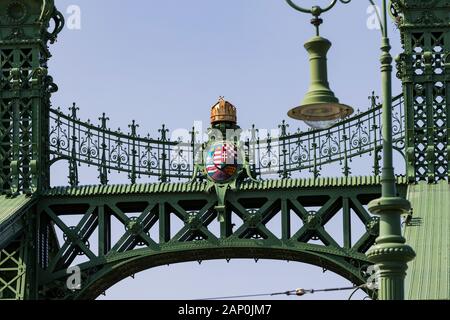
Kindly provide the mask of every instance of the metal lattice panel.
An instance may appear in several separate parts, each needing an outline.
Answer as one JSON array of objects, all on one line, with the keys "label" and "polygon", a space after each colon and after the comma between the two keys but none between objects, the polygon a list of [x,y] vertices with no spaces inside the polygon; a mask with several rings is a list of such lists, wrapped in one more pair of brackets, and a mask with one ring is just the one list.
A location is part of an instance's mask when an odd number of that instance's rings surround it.
[{"label": "metal lattice panel", "polygon": [[449,134],[450,122],[448,117],[450,104],[448,102],[450,59],[450,47],[449,28],[444,17],[446,4],[441,1],[437,1],[433,4],[424,4],[422,8],[429,7],[425,10],[417,10],[417,4],[408,3],[397,3],[398,13],[398,24],[402,32],[404,51],[399,57],[398,76],[402,79],[404,87],[407,128],[406,136],[408,160],[408,176],[412,182],[423,180],[430,182],[436,182],[442,180],[448,180],[449,174],[448,162],[449,158]]},{"label": "metal lattice panel", "polygon": [[[33,93],[34,87],[39,80],[39,58],[35,55],[37,48],[23,48],[19,49],[8,49],[0,51],[2,70],[0,82],[3,89],[0,99],[1,100],[0,111],[2,116],[0,138],[2,142],[0,154],[0,161],[2,169],[0,178],[3,191],[13,194],[21,192],[30,193],[37,187],[33,181],[38,173],[33,171],[31,167],[33,160],[40,163],[36,157],[43,154],[33,149],[33,123],[41,121],[38,115],[44,104],[39,96]],[[39,142],[39,146],[35,144],[34,148],[44,147]],[[38,140],[35,132],[34,140]],[[45,115],[44,111],[41,116]]]},{"label": "metal lattice panel", "polygon": [[22,240],[23,241],[15,241],[7,247],[0,250],[0,300],[23,300],[25,297],[26,275],[26,266],[25,262],[26,248],[26,241]]},{"label": "metal lattice panel", "polygon": [[[3,13],[0,18],[0,30],[1,34],[0,43],[0,192],[12,195],[23,193],[30,194],[49,186],[48,142],[47,134],[49,123],[48,111],[50,106],[50,94],[58,89],[53,83],[52,78],[47,75],[47,62],[50,54],[46,45],[50,42],[54,42],[63,25],[63,19],[61,15],[54,7],[53,1],[47,1],[43,3],[36,1],[23,4],[9,0],[0,2],[0,9]],[[17,6],[17,13],[20,19],[9,11],[10,6]],[[54,30],[49,33],[50,19],[54,22]]]},{"label": "metal lattice panel", "polygon": [[10,108],[10,101],[3,98],[0,102],[1,129],[0,132],[0,163],[1,167],[0,174],[0,188],[3,190],[8,190],[10,186],[11,176],[10,165],[12,157],[11,151],[12,133],[12,108]]},{"label": "metal lattice panel", "polygon": [[[214,194],[205,192],[203,183],[181,192],[189,184],[166,184],[167,189],[155,189],[145,185],[124,189],[120,186],[110,186],[98,187],[96,195],[92,197],[90,187],[50,191],[38,207],[41,221],[41,236],[48,238],[49,226],[54,226],[54,232],[62,237],[61,245],[48,249],[52,254],[41,258],[42,275],[41,290],[45,296],[54,298],[95,297],[117,281],[133,273],[160,264],[218,258],[228,259],[242,257],[277,259],[308,262],[332,270],[356,283],[362,283],[368,263],[364,254],[374,242],[378,234],[379,220],[369,214],[366,208],[367,203],[379,196],[379,178],[361,177],[357,179],[344,178],[339,180],[318,179],[316,186],[305,180],[278,180],[259,186],[255,183],[243,184],[240,189],[229,193],[226,204],[226,213],[223,220],[218,220],[218,213],[215,208],[217,200]],[[82,292],[72,292],[66,289],[67,268],[78,264],[82,271]],[[336,234],[329,233],[328,223],[339,216],[342,221],[342,244],[336,240]],[[366,231],[358,237],[352,236],[352,231],[359,223]],[[405,179],[399,179],[400,192],[404,192]],[[282,230],[278,236],[275,229]]]}]

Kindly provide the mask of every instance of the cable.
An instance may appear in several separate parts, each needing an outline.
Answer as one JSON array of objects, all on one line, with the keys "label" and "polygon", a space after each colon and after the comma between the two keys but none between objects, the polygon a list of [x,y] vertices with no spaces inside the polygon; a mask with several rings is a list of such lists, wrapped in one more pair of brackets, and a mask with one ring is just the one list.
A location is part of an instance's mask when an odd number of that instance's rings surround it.
[{"label": "cable", "polygon": [[211,298],[197,299],[200,300],[222,300],[233,299],[244,298],[259,297],[270,296],[283,295],[292,296],[290,295],[302,296],[306,294],[313,294],[319,292],[324,292],[341,291],[352,290],[357,289],[353,292],[355,292],[364,286],[354,286],[350,287],[333,288],[319,289],[305,289],[299,288],[294,290],[290,290],[282,292],[269,293],[253,294],[244,295],[228,296]]},{"label": "cable", "polygon": [[356,287],[355,288],[355,289],[351,294],[348,299],[348,300],[352,300],[351,299],[356,292],[360,289],[365,288],[363,287],[367,287],[367,284],[363,284],[363,285]]},{"label": "cable", "polygon": [[351,294],[348,299],[348,300],[352,300],[351,299],[353,296],[360,288],[359,287],[355,289]]},{"label": "cable", "polygon": [[247,295],[229,296],[221,297],[209,298],[197,299],[200,300],[223,300],[232,299],[243,298],[258,297],[271,296],[275,294],[271,293],[264,293],[262,294],[251,294]]}]

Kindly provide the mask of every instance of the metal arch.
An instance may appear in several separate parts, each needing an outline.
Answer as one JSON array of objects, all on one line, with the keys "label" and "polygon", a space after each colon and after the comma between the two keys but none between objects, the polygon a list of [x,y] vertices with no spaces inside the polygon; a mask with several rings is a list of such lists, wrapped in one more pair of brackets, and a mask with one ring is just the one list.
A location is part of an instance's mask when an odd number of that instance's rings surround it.
[{"label": "metal arch", "polygon": [[[123,258],[117,257],[117,261],[109,264],[97,271],[98,267],[92,267],[95,271],[81,291],[64,297],[64,299],[72,299],[79,300],[94,299],[111,287],[117,283],[137,273],[153,268],[166,265],[188,262],[228,259],[264,259],[307,263],[315,266],[324,268],[337,274],[357,285],[361,285],[366,282],[361,269],[354,266],[343,257],[334,256],[329,254],[325,254],[314,250],[313,246],[307,249],[291,247],[287,248],[284,244],[276,247],[262,247],[256,244],[253,246],[242,246],[237,243],[234,245],[231,243],[227,245],[221,245],[220,248],[199,248],[170,252],[156,253],[144,252],[140,252],[135,256],[131,257],[125,253]],[[362,254],[359,261],[361,265],[371,265]],[[89,274],[89,269],[83,270],[83,266],[81,265],[82,272]]]},{"label": "metal arch", "polygon": [[49,161],[49,165],[53,165],[60,161],[68,161],[73,160],[68,156],[59,156],[61,157],[56,157],[52,159]]},{"label": "metal arch", "polygon": [[[190,189],[179,190],[183,185],[167,184],[168,190],[150,191],[138,186],[132,191],[121,186],[113,186],[110,192],[106,186],[98,189],[96,195],[91,187],[46,194],[37,207],[42,225],[53,225],[64,233],[64,240],[41,267],[40,283],[45,297],[92,298],[124,277],[154,266],[188,261],[239,258],[273,259],[304,262],[324,267],[360,285],[364,279],[364,266],[370,265],[364,253],[373,243],[377,235],[378,220],[368,214],[364,206],[379,195],[379,179],[367,179],[351,179],[339,181],[318,181],[317,186],[292,180],[276,186],[272,183],[268,193],[267,183],[261,186],[250,183],[231,193],[227,199],[227,215],[223,222],[215,223],[218,214],[215,210],[216,199],[214,194],[208,194],[198,185]],[[80,254],[85,255],[89,262],[80,265],[87,291],[71,297],[65,288],[66,270]],[[344,219],[343,228],[343,243],[337,243],[332,234],[327,233],[328,223],[342,211]],[[109,233],[112,217],[125,227],[124,233],[113,239]],[[350,225],[361,222],[367,231],[357,239],[352,237]],[[63,222],[59,216],[71,216],[81,218],[76,226],[71,227]],[[281,235],[275,235],[268,224],[276,219],[282,230]],[[173,232],[170,222],[172,215],[185,222]],[[94,253],[87,243],[98,236],[98,252]],[[304,225],[294,228],[290,218],[292,212]],[[320,239],[324,245],[315,244],[315,239]],[[404,186],[405,180],[400,179],[398,183]],[[357,214],[351,219],[351,210]]]}]

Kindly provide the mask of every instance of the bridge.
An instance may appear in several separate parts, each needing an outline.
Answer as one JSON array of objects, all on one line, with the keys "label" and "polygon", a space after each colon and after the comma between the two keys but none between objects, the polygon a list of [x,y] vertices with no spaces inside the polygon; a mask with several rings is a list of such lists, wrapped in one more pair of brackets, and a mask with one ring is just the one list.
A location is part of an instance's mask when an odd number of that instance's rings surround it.
[{"label": "bridge", "polygon": [[[52,1],[5,0],[0,3],[0,12],[6,12],[0,21],[0,299],[93,299],[124,278],[149,268],[181,262],[239,258],[289,260],[312,264],[334,272],[358,285],[365,284],[369,276],[368,267],[372,265],[366,254],[380,234],[380,219],[369,212],[368,203],[381,197],[381,166],[383,146],[382,107],[373,93],[369,108],[341,121],[330,128],[290,132],[285,122],[278,125],[279,133],[261,134],[254,125],[247,133],[240,131],[236,121],[212,122],[211,128],[223,132],[230,128],[239,132],[224,145],[232,147],[241,163],[227,163],[235,171],[220,184],[212,176],[208,155],[219,141],[212,132],[206,141],[194,127],[188,136],[171,141],[169,131],[163,124],[157,137],[139,133],[139,126],[133,120],[127,133],[109,128],[110,119],[104,113],[95,124],[78,118],[76,104],[67,111],[51,108],[51,95],[59,89],[48,72],[47,63],[51,56],[48,45],[55,41],[64,24],[64,18]],[[405,236],[417,253],[417,259],[410,264],[406,293],[409,298],[425,299],[450,298],[448,233],[450,229],[449,194],[449,103],[449,26],[445,16],[450,7],[444,0],[418,5],[414,0],[392,1],[392,12],[402,35],[404,51],[397,60],[398,76],[403,84],[403,93],[392,98],[392,130],[394,150],[405,165],[405,171],[396,177],[397,195],[409,199],[414,210],[404,215]],[[51,168],[60,163],[66,163],[68,180],[66,186],[56,187],[50,185]],[[68,270],[75,265],[81,269],[81,291],[67,288]],[[78,170],[86,165],[98,171],[98,185],[84,185]],[[371,163],[371,171],[362,176],[352,175],[352,163],[358,159]],[[234,106],[222,99],[212,109],[212,119],[218,109],[232,116]],[[340,242],[327,230],[331,219],[341,219]],[[338,177],[327,177],[320,174],[329,166],[339,167],[341,172]],[[122,175],[129,183],[121,185],[109,184],[111,173]],[[363,230],[359,238],[352,237],[352,229],[358,226]],[[375,299],[378,293],[366,287],[366,291]],[[433,275],[440,275],[440,286],[436,285]],[[120,226],[121,232],[113,231],[113,226]],[[436,18],[426,20],[430,13]]]}]

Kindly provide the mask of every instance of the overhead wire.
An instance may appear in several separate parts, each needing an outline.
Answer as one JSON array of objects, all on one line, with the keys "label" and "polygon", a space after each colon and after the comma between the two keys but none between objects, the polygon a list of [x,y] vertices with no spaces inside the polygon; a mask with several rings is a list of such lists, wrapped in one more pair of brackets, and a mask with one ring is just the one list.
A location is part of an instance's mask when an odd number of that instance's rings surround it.
[{"label": "overhead wire", "polygon": [[293,296],[303,296],[307,294],[312,294],[322,292],[330,292],[343,291],[354,290],[350,296],[349,301],[354,294],[358,290],[363,288],[367,286],[365,284],[360,286],[344,287],[335,288],[315,289],[305,289],[299,288],[294,290],[290,290],[281,292],[266,293],[252,294],[243,295],[227,296],[208,298],[198,299],[199,300],[220,300],[237,299],[244,298],[263,297],[276,296],[280,295]]}]

